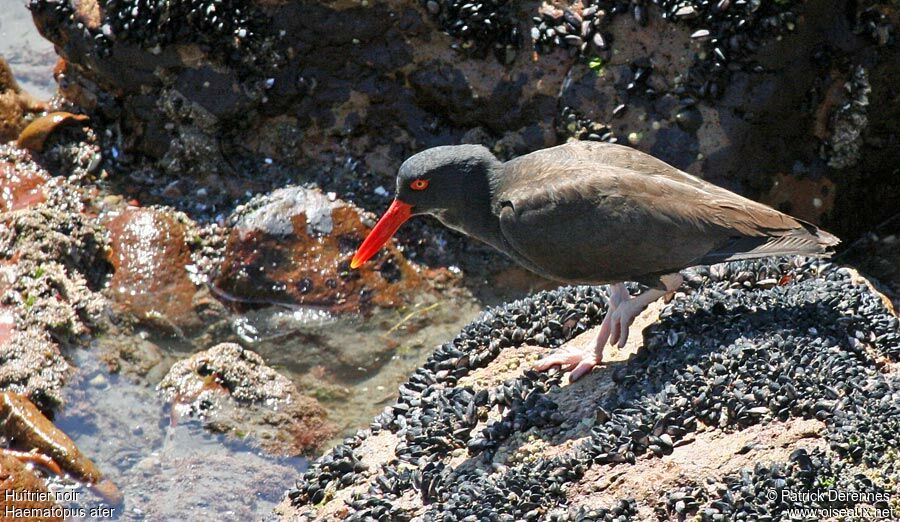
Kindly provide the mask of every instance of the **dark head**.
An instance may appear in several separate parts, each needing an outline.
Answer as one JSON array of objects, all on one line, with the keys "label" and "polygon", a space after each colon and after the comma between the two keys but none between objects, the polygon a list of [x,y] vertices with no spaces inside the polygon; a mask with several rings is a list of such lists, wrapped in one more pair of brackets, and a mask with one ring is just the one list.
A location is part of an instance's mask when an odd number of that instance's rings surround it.
[{"label": "dark head", "polygon": [[500,163],[487,148],[480,145],[436,146],[414,155],[400,166],[397,178],[396,198],[362,244],[351,262],[351,267],[356,268],[373,256],[411,215],[427,214],[438,215],[446,211],[463,210],[474,194],[480,193],[489,197],[488,174]]}]

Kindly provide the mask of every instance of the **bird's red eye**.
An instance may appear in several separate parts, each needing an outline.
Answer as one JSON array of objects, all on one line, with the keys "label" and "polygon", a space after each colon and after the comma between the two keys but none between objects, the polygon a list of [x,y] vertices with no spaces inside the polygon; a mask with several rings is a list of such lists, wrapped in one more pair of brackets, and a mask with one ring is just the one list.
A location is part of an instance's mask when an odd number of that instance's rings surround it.
[{"label": "bird's red eye", "polygon": [[419,191],[424,190],[429,186],[429,181],[425,179],[418,179],[410,182],[410,188]]}]

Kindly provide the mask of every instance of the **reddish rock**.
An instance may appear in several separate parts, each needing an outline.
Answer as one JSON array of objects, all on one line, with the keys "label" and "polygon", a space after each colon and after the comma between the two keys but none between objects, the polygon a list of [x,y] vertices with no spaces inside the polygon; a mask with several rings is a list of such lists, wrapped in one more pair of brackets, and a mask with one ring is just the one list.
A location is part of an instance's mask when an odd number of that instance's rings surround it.
[{"label": "reddish rock", "polygon": [[127,311],[142,320],[173,329],[184,329],[198,327],[201,321],[193,309],[192,302],[196,289],[188,276],[187,268],[192,262],[189,246],[186,242],[186,227],[172,214],[158,209],[128,208],[106,223],[109,231],[110,251],[108,259],[115,271],[108,286],[110,297]]},{"label": "reddish rock", "polygon": [[424,280],[392,243],[372,262],[356,270],[350,270],[349,263],[354,251],[368,232],[357,209],[345,202],[334,200],[316,190],[294,187],[275,191],[259,205],[238,216],[228,241],[224,263],[215,283],[219,291],[234,299],[254,303],[269,303],[276,302],[325,307],[335,312],[356,311],[371,305],[390,307],[402,305],[412,293],[422,291]]},{"label": "reddish rock", "polygon": [[821,222],[826,215],[831,211],[834,205],[836,186],[830,179],[824,177],[819,179],[805,178],[792,175],[780,175],[775,177],[772,188],[768,194],[760,198],[762,202],[799,218],[812,222]]},{"label": "reddish rock", "polygon": [[23,520],[47,522],[59,522],[63,520],[62,513],[45,484],[30,470],[24,464],[14,457],[6,455],[0,452],[0,488],[4,493],[0,498],[0,509],[2,513],[0,520],[4,521]]},{"label": "reddish rock", "polygon": [[51,422],[26,396],[10,392],[1,392],[0,397],[0,423],[3,427],[3,435],[12,442],[13,446],[27,452],[47,457],[56,465],[61,469],[53,469],[57,473],[63,470],[72,477],[89,485],[106,500],[113,504],[120,504],[123,498],[116,485],[104,477],[97,465],[83,454],[71,439]]},{"label": "reddish rock", "polygon": [[46,196],[42,188],[48,180],[41,172],[19,169],[14,163],[0,162],[0,212],[16,210],[33,206],[46,201]]}]

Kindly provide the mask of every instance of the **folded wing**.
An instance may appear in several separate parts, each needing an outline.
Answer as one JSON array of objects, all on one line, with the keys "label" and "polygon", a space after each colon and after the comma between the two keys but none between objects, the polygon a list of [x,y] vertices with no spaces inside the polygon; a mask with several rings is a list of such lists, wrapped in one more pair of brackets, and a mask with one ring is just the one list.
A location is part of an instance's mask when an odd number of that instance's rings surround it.
[{"label": "folded wing", "polygon": [[629,148],[608,144],[581,142],[543,150],[509,162],[503,181],[495,190],[494,199],[503,235],[520,262],[545,275],[562,281],[596,283],[649,278],[693,265],[779,255],[827,255],[838,239],[814,226],[689,175],[654,158]]}]

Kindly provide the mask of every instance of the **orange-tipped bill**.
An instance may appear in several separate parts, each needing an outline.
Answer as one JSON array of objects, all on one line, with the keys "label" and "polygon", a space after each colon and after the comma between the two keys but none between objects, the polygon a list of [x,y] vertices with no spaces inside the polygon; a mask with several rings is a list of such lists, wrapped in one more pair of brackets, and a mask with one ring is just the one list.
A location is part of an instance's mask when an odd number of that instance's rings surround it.
[{"label": "orange-tipped bill", "polygon": [[412,206],[395,199],[392,204],[386,212],[380,219],[359,248],[353,258],[350,265],[351,269],[356,269],[367,261],[379,251],[382,247],[393,235],[406,220],[410,217]]}]

